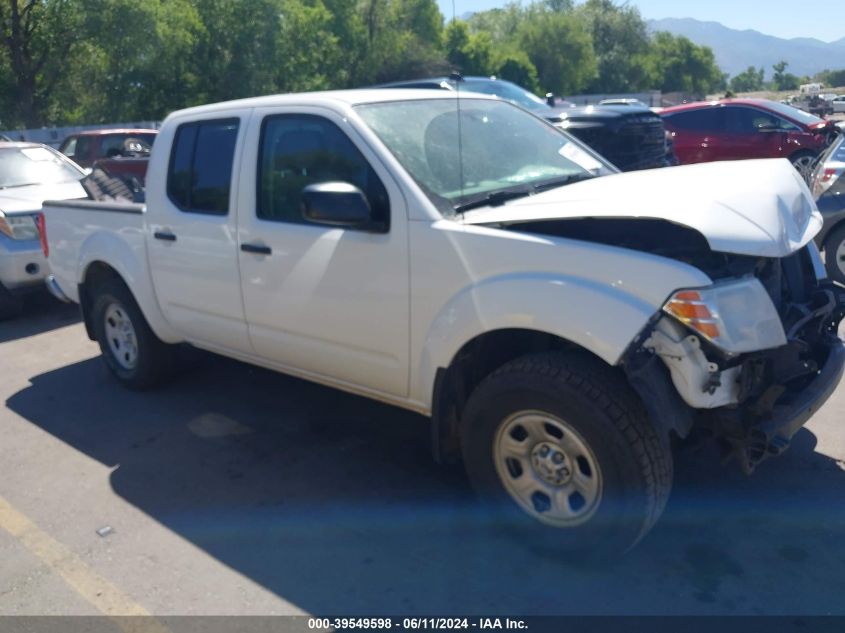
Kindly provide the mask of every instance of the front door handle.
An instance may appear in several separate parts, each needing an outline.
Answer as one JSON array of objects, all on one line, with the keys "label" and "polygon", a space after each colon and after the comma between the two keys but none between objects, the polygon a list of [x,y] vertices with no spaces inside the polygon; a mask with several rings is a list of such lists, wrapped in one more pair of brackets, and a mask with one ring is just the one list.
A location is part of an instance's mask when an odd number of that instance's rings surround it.
[{"label": "front door handle", "polygon": [[154,238],[165,241],[169,241],[171,242],[176,241],[177,238],[175,234],[165,231],[154,231]]},{"label": "front door handle", "polygon": [[251,244],[242,244],[240,248],[245,252],[257,254],[270,255],[272,251],[271,247],[265,245]]}]

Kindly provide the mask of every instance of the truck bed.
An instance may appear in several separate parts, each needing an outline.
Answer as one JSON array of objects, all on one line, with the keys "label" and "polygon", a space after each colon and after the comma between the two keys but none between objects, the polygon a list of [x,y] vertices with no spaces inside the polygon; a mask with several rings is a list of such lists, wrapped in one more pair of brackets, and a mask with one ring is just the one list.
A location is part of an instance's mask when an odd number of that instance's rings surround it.
[{"label": "truck bed", "polygon": [[51,272],[63,293],[74,302],[79,302],[77,285],[82,280],[77,277],[87,269],[87,262],[78,261],[79,255],[89,257],[96,253],[108,252],[111,256],[109,261],[124,262],[127,269],[135,269],[135,274],[141,273],[138,265],[146,261],[143,227],[143,216],[146,205],[135,203],[116,203],[87,200],[45,201],[42,207],[51,250],[50,257]]}]

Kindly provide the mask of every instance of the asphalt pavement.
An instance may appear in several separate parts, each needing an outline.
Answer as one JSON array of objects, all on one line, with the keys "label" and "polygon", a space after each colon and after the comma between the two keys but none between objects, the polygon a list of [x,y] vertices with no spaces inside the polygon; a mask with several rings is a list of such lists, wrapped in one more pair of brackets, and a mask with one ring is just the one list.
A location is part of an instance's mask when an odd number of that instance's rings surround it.
[{"label": "asphalt pavement", "polygon": [[845,614],[845,384],[795,439],[789,451],[747,478],[708,445],[677,453],[675,489],[662,521],[634,551],[615,564],[588,565],[516,540],[481,519],[461,469],[437,467],[430,458],[427,421],[420,416],[227,359],[199,353],[195,367],[154,392],[125,391],[110,377],[72,307],[44,298],[30,304],[24,317],[0,326],[0,614],[335,614],[339,615],[486,614]]}]

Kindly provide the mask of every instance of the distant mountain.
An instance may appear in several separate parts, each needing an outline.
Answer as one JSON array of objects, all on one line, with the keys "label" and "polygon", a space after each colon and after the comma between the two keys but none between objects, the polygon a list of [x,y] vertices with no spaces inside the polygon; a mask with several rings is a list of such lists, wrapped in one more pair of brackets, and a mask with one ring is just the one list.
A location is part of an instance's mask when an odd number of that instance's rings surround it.
[{"label": "distant mountain", "polygon": [[697,44],[708,46],[713,49],[718,65],[732,76],[744,71],[748,66],[765,67],[767,79],[773,74],[772,65],[782,60],[788,62],[787,72],[800,76],[807,75],[811,76],[822,70],[845,68],[845,38],[829,43],[813,38],[784,39],[764,34],[754,30],[735,30],[716,22],[704,22],[689,18],[668,18],[648,21],[650,31],[666,31],[687,37]]}]

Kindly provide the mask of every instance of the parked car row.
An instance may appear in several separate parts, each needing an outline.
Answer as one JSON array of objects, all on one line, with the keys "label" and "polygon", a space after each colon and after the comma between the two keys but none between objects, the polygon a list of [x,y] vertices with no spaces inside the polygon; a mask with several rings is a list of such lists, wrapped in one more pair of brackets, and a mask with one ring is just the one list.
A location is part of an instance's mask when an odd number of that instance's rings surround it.
[{"label": "parked car row", "polygon": [[623,171],[655,168],[671,165],[674,161],[660,117],[638,102],[626,101],[579,107],[572,104],[552,106],[529,91],[513,83],[493,77],[458,76],[441,77],[395,82],[377,87],[384,88],[403,88],[440,89],[456,92],[463,90],[469,92],[492,95],[520,106],[566,130],[584,142],[610,162]]},{"label": "parked car row", "polygon": [[[20,313],[25,295],[43,288],[48,266],[41,251],[37,219],[43,200],[81,199],[92,197],[90,192],[104,190],[96,185],[105,178],[115,180],[118,189],[123,182],[124,199],[138,200],[137,192],[143,185],[151,146],[158,131],[145,129],[88,131],[71,135],[62,142],[59,151],[43,144],[5,141],[0,141],[0,319],[10,318]],[[85,179],[93,179],[90,188]]]},{"label": "parked car row", "polygon": [[820,93],[818,94],[812,94],[792,95],[781,101],[781,103],[792,106],[819,116],[825,116],[837,113],[845,112],[845,95],[838,95],[834,93]]},{"label": "parked car row", "polygon": [[726,99],[721,101],[692,103],[663,109],[661,116],[674,141],[675,151],[681,164],[757,158],[787,158],[805,178],[809,177],[817,159],[840,132],[834,123],[781,103],[759,99]]}]

